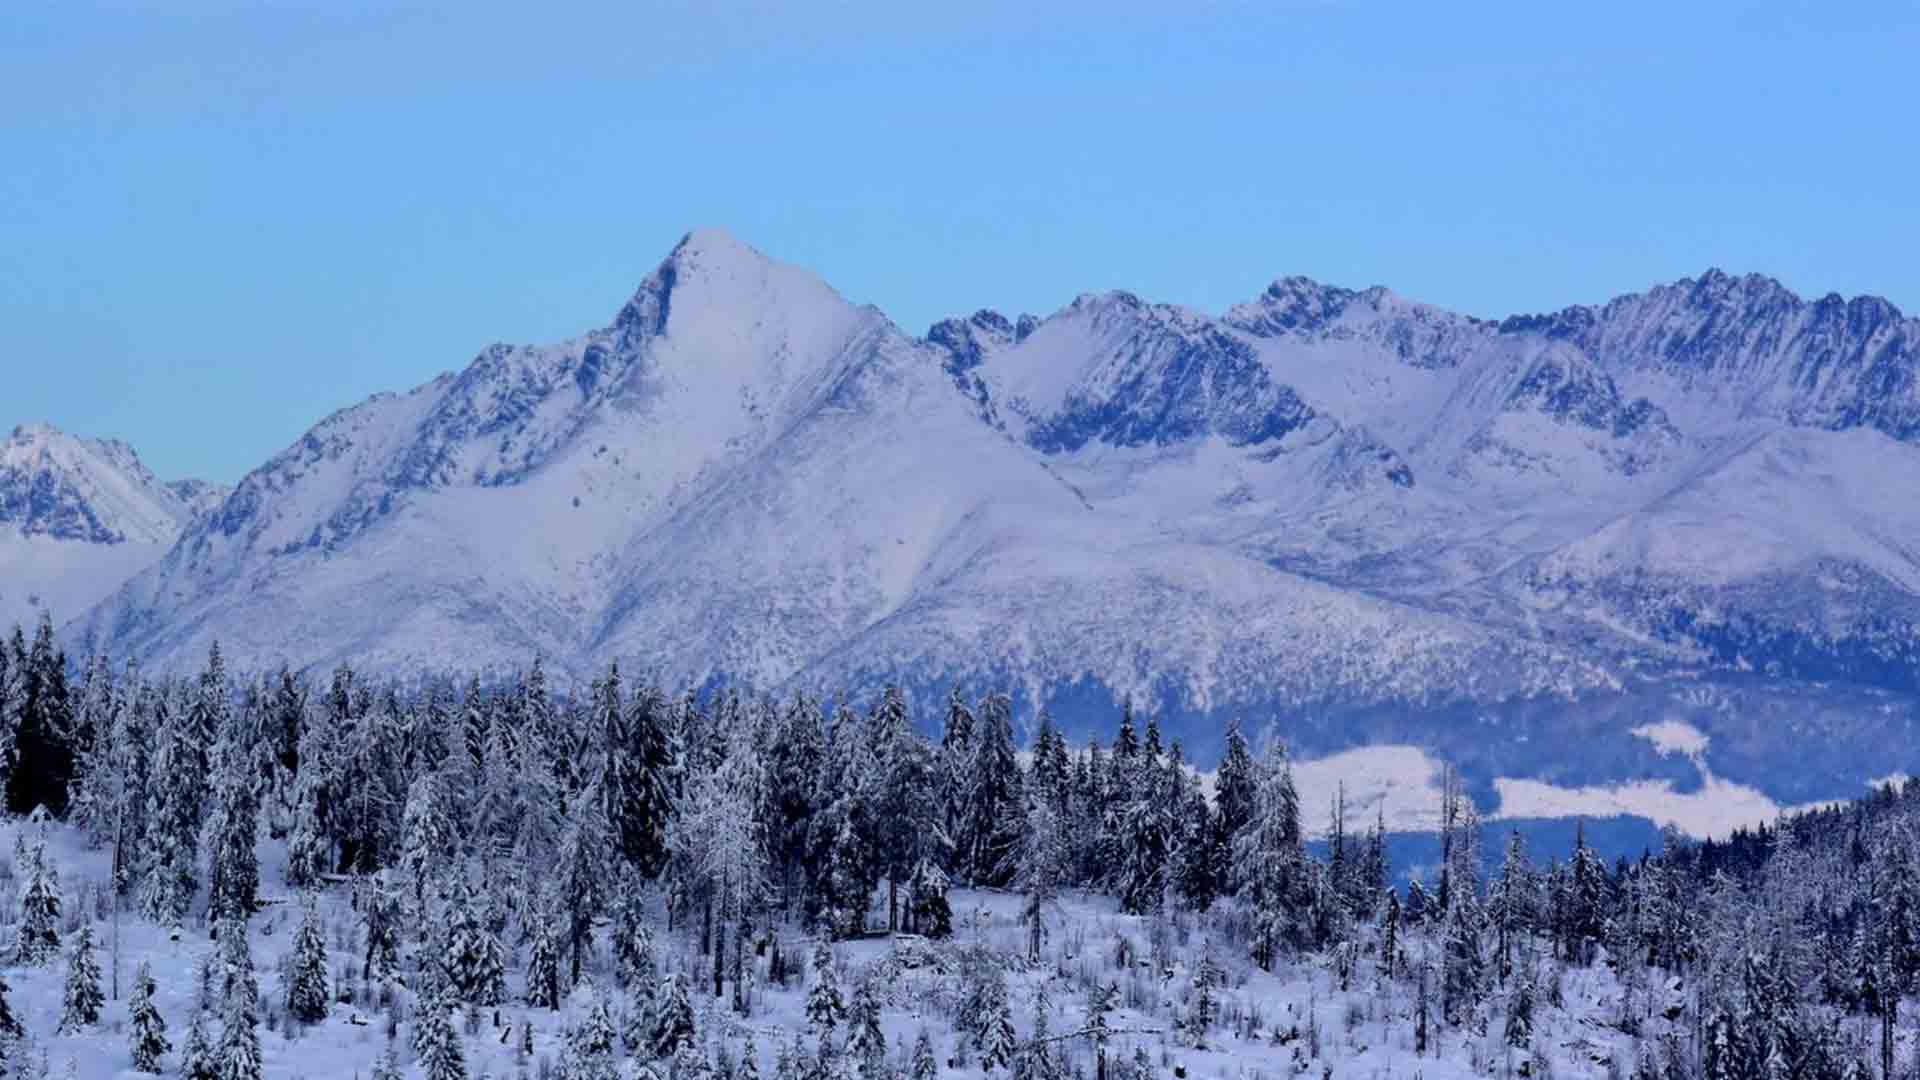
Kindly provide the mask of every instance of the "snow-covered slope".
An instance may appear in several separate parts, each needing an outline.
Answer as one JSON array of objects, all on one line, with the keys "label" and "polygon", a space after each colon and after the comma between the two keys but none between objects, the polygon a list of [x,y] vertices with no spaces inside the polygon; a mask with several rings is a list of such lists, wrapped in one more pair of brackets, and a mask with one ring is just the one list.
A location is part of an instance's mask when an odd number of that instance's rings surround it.
[{"label": "snow-covered slope", "polygon": [[720,232],[695,232],[680,244],[608,326],[551,347],[491,347],[460,373],[338,413],[250,476],[161,560],[71,628],[163,666],[195,663],[216,636],[239,664],[519,666],[533,653],[580,674],[618,657],[675,680],[738,679],[760,685],[1015,678],[1039,699],[1068,687],[1153,695],[1162,705],[1207,712],[1259,706],[1570,698],[1664,675],[1758,671],[1912,690],[1920,605],[1919,505],[1899,485],[1920,461],[1914,325],[1880,300],[1803,302],[1768,280],[1711,274],[1596,307],[1489,323],[1395,297],[1288,278],[1218,318],[1117,293],[1084,296],[1047,319],[982,313],[937,324],[922,340]]},{"label": "snow-covered slope", "polygon": [[60,620],[82,613],[136,573],[157,561],[184,529],[222,499],[225,490],[196,480],[163,485],[139,460],[131,448],[119,441],[76,438],[44,424],[19,425],[0,445],[0,626],[35,623],[43,611]]},{"label": "snow-covered slope", "polygon": [[[1282,675],[1305,697],[1329,690],[1368,696],[1413,694],[1547,656],[1531,644],[1496,639],[1468,621],[1315,582],[1247,553],[1184,536],[1133,498],[1083,490],[1067,469],[987,423],[942,368],[942,354],[792,268],[773,263],[721,233],[690,234],[608,327],[552,348],[490,348],[462,373],[340,413],[242,482],[223,508],[77,628],[159,665],[195,663],[216,636],[237,664],[520,665],[534,652],[579,673],[619,657],[674,679],[743,678],[762,685],[920,672],[1067,679],[1088,674],[1110,686],[1147,689],[1171,672],[1199,698]],[[1391,471],[1342,461],[1354,438],[1305,430],[1278,471]],[[1528,684],[1536,688],[1600,676],[1569,660]],[[1160,449],[1187,457],[1215,452],[1205,440]],[[1149,646],[1136,631],[1145,624],[1162,628]]]}]

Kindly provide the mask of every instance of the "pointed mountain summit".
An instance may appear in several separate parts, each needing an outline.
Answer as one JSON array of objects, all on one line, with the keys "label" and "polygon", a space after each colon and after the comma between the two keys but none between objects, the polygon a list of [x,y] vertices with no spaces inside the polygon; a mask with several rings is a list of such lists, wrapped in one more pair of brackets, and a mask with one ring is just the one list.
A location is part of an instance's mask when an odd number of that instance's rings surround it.
[{"label": "pointed mountain summit", "polygon": [[18,425],[0,445],[0,623],[35,621],[43,609],[62,619],[78,615],[139,570],[157,560],[182,532],[224,497],[224,489],[191,480],[175,486],[160,482],[123,441],[78,438],[45,423]]},{"label": "pointed mountain summit", "polygon": [[159,667],[196,665],[216,637],[237,666],[515,668],[535,655],[578,677],[618,658],[679,685],[728,680],[761,688],[1018,684],[1036,700],[1138,697],[1199,716],[1257,709],[1353,710],[1575,699],[1716,672],[1868,680],[1876,691],[1920,692],[1920,561],[1899,538],[1920,531],[1920,513],[1892,479],[1920,468],[1911,322],[1880,301],[1802,300],[1768,279],[1714,273],[1590,307],[1494,323],[1373,289],[1352,290],[1289,276],[1219,317],[1118,291],[1085,295],[1045,318],[979,311],[912,337],[820,280],[714,229],[682,238],[606,325],[550,346],[490,346],[457,373],[335,413],[253,473],[161,557],[66,631]]}]

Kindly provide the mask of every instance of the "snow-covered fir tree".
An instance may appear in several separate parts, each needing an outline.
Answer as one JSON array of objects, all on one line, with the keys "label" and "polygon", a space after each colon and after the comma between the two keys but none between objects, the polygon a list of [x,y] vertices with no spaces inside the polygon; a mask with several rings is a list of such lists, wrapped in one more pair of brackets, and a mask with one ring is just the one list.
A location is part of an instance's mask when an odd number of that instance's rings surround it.
[{"label": "snow-covered fir tree", "polygon": [[162,1058],[173,1049],[166,1035],[166,1024],[154,1001],[157,986],[148,963],[142,960],[134,975],[128,1010],[129,1045],[133,1066],[138,1071],[153,1074],[162,1073]]},{"label": "snow-covered fir tree", "polygon": [[464,1049],[453,1019],[453,1003],[446,996],[436,995],[422,1003],[416,1022],[415,1050],[425,1077],[429,1080],[466,1080],[468,1073]]},{"label": "snow-covered fir tree", "polygon": [[190,1021],[185,1043],[181,1051],[180,1074],[184,1080],[219,1080],[216,1050],[208,1032],[207,1008],[201,1007],[195,1009]]},{"label": "snow-covered fir tree", "polygon": [[101,971],[94,951],[91,922],[83,918],[71,939],[68,954],[68,965],[59,1030],[63,1034],[73,1034],[98,1022],[104,998],[101,986]]},{"label": "snow-covered fir tree", "polygon": [[16,1041],[24,1038],[25,1030],[14,1008],[11,998],[11,988],[3,976],[0,976],[0,1041]]},{"label": "snow-covered fir tree", "polygon": [[443,964],[447,978],[457,999],[466,1003],[483,1006],[502,1004],[506,996],[506,952],[497,935],[483,923],[475,908],[463,875],[456,874],[451,896],[446,906],[446,940]]},{"label": "snow-covered fir tree", "polygon": [[848,1016],[849,1031],[846,1044],[846,1053],[857,1065],[863,1076],[878,1076],[884,1073],[887,1053],[887,1040],[881,1021],[881,1008],[876,990],[871,980],[865,980],[856,985]]},{"label": "snow-covered fir tree", "polygon": [[528,927],[529,949],[523,998],[528,1005],[558,1010],[564,995],[562,957],[555,923],[557,919],[549,905],[542,905]]},{"label": "snow-covered fir tree", "polygon": [[670,1058],[682,1049],[692,1045],[696,1035],[695,1020],[687,982],[684,976],[677,972],[663,979],[656,989],[651,1010],[651,1030],[649,1034],[649,1048],[654,1058]]},{"label": "snow-covered fir tree", "polygon": [[213,1071],[218,1080],[259,1080],[262,1074],[262,1053],[257,1027],[258,1021],[257,1000],[251,1000],[242,986],[230,987],[225,999],[221,1037],[213,1052]]},{"label": "snow-covered fir tree", "polygon": [[316,909],[309,903],[305,908],[294,936],[285,979],[285,1006],[289,1015],[304,1023],[318,1022],[327,1016],[331,1003],[326,946]]},{"label": "snow-covered fir tree", "polygon": [[826,1037],[845,1021],[848,1007],[839,985],[832,952],[822,940],[817,945],[812,959],[813,981],[806,1000],[806,1017],[810,1028],[817,1036]]},{"label": "snow-covered fir tree", "polygon": [[1311,888],[1302,832],[1298,794],[1284,748],[1275,740],[1259,765],[1251,815],[1235,836],[1233,844],[1236,892],[1251,906],[1254,925],[1252,952],[1255,963],[1269,971],[1283,951],[1307,946],[1311,936],[1308,912]]},{"label": "snow-covered fir tree", "polygon": [[57,871],[48,858],[44,844],[36,844],[27,853],[26,882],[20,899],[21,915],[15,936],[14,961],[29,966],[44,965],[60,953],[59,922],[61,906]]}]

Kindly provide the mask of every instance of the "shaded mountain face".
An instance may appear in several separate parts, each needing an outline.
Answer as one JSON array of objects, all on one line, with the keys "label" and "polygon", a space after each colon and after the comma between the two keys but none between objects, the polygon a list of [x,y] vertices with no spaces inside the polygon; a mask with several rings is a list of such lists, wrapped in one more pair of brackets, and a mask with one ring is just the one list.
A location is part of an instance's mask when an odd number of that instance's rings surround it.
[{"label": "shaded mountain face", "polygon": [[[1915,691],[1920,507],[1898,485],[1916,460],[1913,323],[1880,300],[1804,302],[1768,279],[1710,274],[1595,307],[1489,323],[1399,298],[1287,278],[1218,317],[1117,293],[1087,295],[1047,318],[980,313],[939,323],[920,339],[720,232],[695,232],[682,241],[607,326],[550,347],[490,347],[459,373],[337,413],[252,474],[145,571],[70,628],[163,667],[195,664],[216,637],[236,663],[517,668],[535,654],[580,676],[618,658],[677,681],[737,680],[761,687],[1014,682],[1029,701],[1140,696],[1200,719],[1242,711],[1488,704],[1627,692],[1649,680],[1762,674]],[[50,499],[34,520],[92,536],[96,524]]]},{"label": "shaded mountain face", "polygon": [[180,535],[223,496],[223,489],[197,481],[163,484],[143,465],[130,447],[119,441],[80,439],[43,424],[18,426],[0,445],[0,624],[35,623],[44,612],[60,620],[80,614],[159,558]]}]

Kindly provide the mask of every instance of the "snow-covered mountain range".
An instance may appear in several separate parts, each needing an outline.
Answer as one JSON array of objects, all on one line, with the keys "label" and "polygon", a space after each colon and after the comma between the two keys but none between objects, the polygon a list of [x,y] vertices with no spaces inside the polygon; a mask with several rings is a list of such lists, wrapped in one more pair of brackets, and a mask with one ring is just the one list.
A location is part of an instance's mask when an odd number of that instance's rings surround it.
[{"label": "snow-covered mountain range", "polygon": [[1376,288],[1358,292],[1288,277],[1218,317],[1117,292],[1084,296],[1048,318],[980,312],[914,335],[721,232],[696,231],[679,244],[608,326],[551,347],[490,347],[460,372],[339,412],[249,475],[210,514],[158,513],[143,540],[166,554],[68,627],[151,665],[190,666],[216,637],[236,665],[518,667],[534,654],[578,675],[617,659],[674,683],[733,679],[761,687],[1012,681],[1038,701],[1144,695],[1170,711],[1484,706],[1640,693],[1647,687],[1757,678],[1907,695],[1920,686],[1920,444],[1920,325],[1877,298],[1803,300],[1769,279],[1711,272],[1597,306],[1492,322],[1443,311]]},{"label": "snow-covered mountain range", "polygon": [[35,624],[44,612],[61,619],[88,609],[140,571],[155,563],[194,520],[219,505],[227,490],[199,481],[161,482],[142,464],[132,449],[120,441],[80,439],[41,423],[17,426],[0,444],[0,627]]}]

